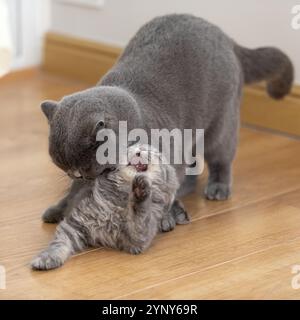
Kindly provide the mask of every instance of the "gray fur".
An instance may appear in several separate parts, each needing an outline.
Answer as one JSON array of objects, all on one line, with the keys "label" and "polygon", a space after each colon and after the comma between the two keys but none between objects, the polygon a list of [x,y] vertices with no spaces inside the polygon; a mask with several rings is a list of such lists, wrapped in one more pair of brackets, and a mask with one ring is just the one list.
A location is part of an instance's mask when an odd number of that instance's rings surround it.
[{"label": "gray fur", "polygon": [[[216,26],[200,18],[189,15],[174,15],[155,18],[141,28],[128,44],[115,66],[105,75],[98,85],[90,89],[67,96],[55,105],[48,103],[42,107],[49,120],[50,126],[50,154],[54,162],[65,171],[79,170],[85,179],[94,178],[102,173],[106,167],[98,164],[95,155],[96,146],[94,129],[99,119],[104,119],[107,127],[117,131],[118,120],[128,120],[128,130],[135,128],[143,128],[150,132],[151,128],[205,129],[205,157],[209,170],[209,177],[205,192],[207,198],[213,200],[224,200],[230,196],[232,183],[231,172],[231,165],[235,155],[238,138],[240,103],[243,84],[267,79],[269,94],[275,98],[281,98],[289,92],[293,79],[293,67],[288,57],[279,50],[274,48],[247,49],[239,46]],[[185,164],[176,166],[177,176],[182,187],[178,191],[179,196],[192,191],[189,182],[185,183]]]},{"label": "gray fur", "polygon": [[245,83],[250,84],[258,81],[267,80],[267,91],[270,96],[275,99],[281,99],[290,92],[293,83],[294,75],[294,71],[293,66],[288,56],[286,56],[280,49],[269,47],[254,49],[249,49],[236,45],[235,46],[235,52],[242,66]]},{"label": "gray fur", "polygon": [[75,179],[73,182],[71,187],[67,195],[57,203],[57,204],[50,207],[44,212],[42,216],[42,220],[47,223],[57,223],[63,220],[64,216],[67,216],[70,210],[72,209],[74,200],[75,200],[78,195],[80,191],[85,185],[86,184],[84,180],[82,179]]},{"label": "gray fur", "polygon": [[[87,183],[75,194],[73,189],[72,207],[57,228],[54,240],[50,243],[49,247],[37,256],[32,262],[32,268],[40,270],[46,270],[59,267],[73,254],[81,251],[90,246],[94,247],[103,246],[123,250],[132,254],[138,254],[148,248],[156,234],[160,231],[169,231],[173,229],[176,223],[181,224],[188,223],[189,219],[181,204],[174,201],[178,184],[175,170],[172,166],[163,164],[149,164],[147,171],[139,173],[131,166],[119,166],[116,170],[108,172],[94,180]],[[139,152],[148,157],[148,148],[134,146],[134,151],[138,148]],[[54,218],[48,215],[48,219],[52,222],[57,218],[57,212],[53,211]],[[159,155],[152,149],[151,154]]]}]

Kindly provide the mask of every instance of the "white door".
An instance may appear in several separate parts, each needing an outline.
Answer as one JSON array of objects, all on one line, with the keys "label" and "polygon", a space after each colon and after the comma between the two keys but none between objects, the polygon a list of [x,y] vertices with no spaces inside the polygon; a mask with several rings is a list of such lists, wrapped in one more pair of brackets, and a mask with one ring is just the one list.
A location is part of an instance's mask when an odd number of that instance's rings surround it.
[{"label": "white door", "polygon": [[8,4],[12,38],[13,46],[13,69],[27,68],[28,67],[40,64],[41,61],[42,51],[43,36],[50,26],[50,14],[51,16],[50,0],[8,0],[7,3]]}]

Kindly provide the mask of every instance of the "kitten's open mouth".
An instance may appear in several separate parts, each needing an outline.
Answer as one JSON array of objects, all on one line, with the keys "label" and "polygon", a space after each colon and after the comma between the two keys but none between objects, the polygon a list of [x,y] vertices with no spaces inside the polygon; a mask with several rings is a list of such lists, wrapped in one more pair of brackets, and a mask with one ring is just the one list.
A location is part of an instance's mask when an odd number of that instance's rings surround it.
[{"label": "kitten's open mouth", "polygon": [[136,163],[129,163],[129,166],[133,166],[136,170],[138,172],[143,172],[147,171],[148,167],[148,165],[146,164],[144,164],[140,162]]}]

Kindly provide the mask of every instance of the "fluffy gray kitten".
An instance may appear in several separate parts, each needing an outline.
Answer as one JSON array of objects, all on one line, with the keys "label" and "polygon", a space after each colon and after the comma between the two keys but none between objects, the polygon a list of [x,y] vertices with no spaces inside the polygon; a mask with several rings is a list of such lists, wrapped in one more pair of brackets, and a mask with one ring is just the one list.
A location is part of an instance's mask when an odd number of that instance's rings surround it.
[{"label": "fluffy gray kitten", "polygon": [[148,248],[156,234],[160,231],[168,231],[174,228],[173,220],[178,224],[186,224],[190,219],[177,200],[177,212],[173,211],[174,216],[170,218],[170,209],[174,201],[178,184],[175,170],[172,166],[161,163],[161,155],[152,148],[144,145],[136,146],[129,147],[128,165],[120,165],[114,170],[109,171],[89,183],[85,184],[73,198],[72,204],[63,221],[58,225],[54,239],[47,248],[36,257],[31,264],[33,269],[44,270],[56,268],[62,265],[68,257],[89,247],[103,246],[123,250],[132,254],[139,254]]},{"label": "fluffy gray kitten", "polygon": [[[241,95],[243,84],[266,80],[268,93],[272,98],[279,99],[289,93],[293,80],[293,67],[289,58],[281,50],[271,47],[266,47],[255,49],[248,49],[239,45],[216,26],[200,18],[190,15],[179,15],[175,14],[156,18],[143,26],[131,40],[115,65],[95,87],[65,97],[59,102],[46,101],[42,105],[42,109],[49,121],[50,126],[49,149],[53,161],[73,178],[93,179],[105,171],[107,166],[98,164],[95,156],[97,145],[95,137],[99,124],[118,132],[118,120],[127,121],[129,130],[136,128],[144,128],[149,134],[152,128],[180,129],[205,129],[205,158],[209,171],[209,176],[205,191],[206,197],[211,200],[224,200],[230,196],[232,183],[231,170],[238,139]],[[178,195],[182,195],[194,190],[197,176],[185,176],[186,163],[175,166],[180,185]],[[49,209],[44,215],[44,221],[51,222],[61,219],[68,202],[68,196],[56,206]],[[73,189],[80,188],[80,183],[74,181]]]}]

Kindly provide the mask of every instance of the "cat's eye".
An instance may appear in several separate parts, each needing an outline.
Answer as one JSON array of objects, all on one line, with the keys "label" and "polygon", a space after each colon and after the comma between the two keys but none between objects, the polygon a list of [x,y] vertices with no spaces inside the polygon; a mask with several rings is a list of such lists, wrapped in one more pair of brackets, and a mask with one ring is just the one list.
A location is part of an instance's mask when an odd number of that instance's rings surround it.
[{"label": "cat's eye", "polygon": [[100,130],[104,128],[105,126],[105,122],[102,120],[100,120],[97,124],[97,129]]},{"label": "cat's eye", "polygon": [[106,125],[104,120],[99,120],[96,124],[93,130],[93,136],[97,136],[98,132],[106,128]]}]

